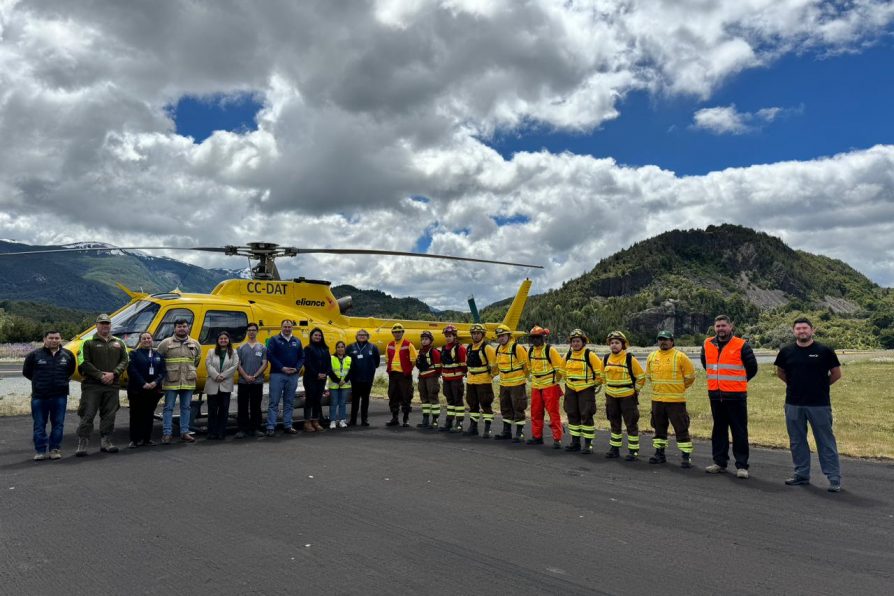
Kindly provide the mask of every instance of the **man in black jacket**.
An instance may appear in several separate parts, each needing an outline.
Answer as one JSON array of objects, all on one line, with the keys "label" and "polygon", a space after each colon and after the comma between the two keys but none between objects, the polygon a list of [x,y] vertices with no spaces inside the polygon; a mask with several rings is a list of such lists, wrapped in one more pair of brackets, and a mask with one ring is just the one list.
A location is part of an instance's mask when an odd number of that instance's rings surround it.
[{"label": "man in black jacket", "polygon": [[[48,459],[57,460],[62,457],[60,449],[63,435],[63,428],[69,390],[69,382],[76,369],[76,359],[72,352],[61,347],[62,338],[58,331],[52,330],[44,334],[44,346],[33,351],[25,358],[22,374],[32,382],[32,397],[31,404],[33,423],[33,437],[36,453],[33,459],[38,462]],[[48,418],[51,424],[51,434],[47,437],[46,428]]]},{"label": "man in black jacket", "polygon": [[349,426],[356,426],[359,412],[362,426],[369,426],[368,417],[371,390],[373,385],[375,374],[380,364],[380,353],[377,347],[369,341],[369,333],[364,329],[359,329],[356,334],[356,342],[347,348],[347,355],[351,357],[351,376],[352,394]]}]

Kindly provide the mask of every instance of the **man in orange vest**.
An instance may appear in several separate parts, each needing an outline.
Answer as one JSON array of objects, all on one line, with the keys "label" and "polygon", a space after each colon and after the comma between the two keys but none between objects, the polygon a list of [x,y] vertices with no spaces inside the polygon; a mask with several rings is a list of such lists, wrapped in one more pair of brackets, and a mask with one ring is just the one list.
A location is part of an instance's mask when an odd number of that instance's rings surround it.
[{"label": "man in orange vest", "polygon": [[403,410],[403,427],[409,427],[408,421],[411,410],[411,403],[413,391],[412,375],[414,363],[417,357],[417,352],[414,346],[407,340],[403,339],[404,329],[401,324],[395,323],[391,329],[394,340],[388,344],[387,349],[386,371],[389,379],[388,391],[389,405],[393,418],[385,425],[391,427],[398,426],[398,412]]},{"label": "man in orange vest", "polygon": [[527,441],[527,445],[543,445],[544,409],[549,416],[554,449],[561,449],[563,431],[559,408],[559,403],[563,394],[559,382],[563,372],[565,361],[556,348],[546,342],[550,330],[535,325],[529,333],[531,344],[528,353],[532,383],[531,398],[531,430],[532,438]]},{"label": "man in orange vest", "polygon": [[747,422],[747,382],[757,374],[758,365],[752,349],[746,341],[732,335],[734,327],[728,315],[720,315],[715,318],[714,328],[715,336],[706,339],[701,352],[701,362],[706,371],[709,397],[713,420],[712,441],[713,464],[706,467],[705,472],[715,474],[726,472],[729,456],[729,433],[732,432],[733,452],[738,478],[745,479],[749,478],[748,464],[749,452]]}]

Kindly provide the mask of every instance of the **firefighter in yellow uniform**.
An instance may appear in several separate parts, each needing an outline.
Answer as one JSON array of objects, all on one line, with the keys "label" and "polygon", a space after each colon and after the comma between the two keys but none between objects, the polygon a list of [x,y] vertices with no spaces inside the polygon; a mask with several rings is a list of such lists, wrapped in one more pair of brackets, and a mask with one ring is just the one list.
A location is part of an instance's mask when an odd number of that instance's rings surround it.
[{"label": "firefighter in yellow uniform", "polygon": [[[470,422],[468,431],[463,435],[470,436],[478,435],[478,420],[484,420],[483,438],[491,438],[491,428],[494,418],[493,406],[494,398],[492,381],[497,372],[495,348],[485,341],[486,328],[482,325],[475,323],[470,328],[472,343],[466,347],[466,402],[468,406]],[[461,408],[455,408],[456,426],[450,432],[462,432],[463,413]]]},{"label": "firefighter in yellow uniform", "polygon": [[655,431],[653,446],[656,450],[655,455],[649,458],[649,464],[662,464],[667,462],[665,452],[668,442],[668,424],[673,424],[677,445],[682,453],[682,468],[692,468],[691,455],[693,446],[689,431],[690,418],[687,412],[685,392],[694,382],[695,378],[694,366],[688,356],[674,347],[674,336],[670,331],[662,330],[657,336],[659,350],[651,353],[647,359],[645,373],[652,389],[651,423]]},{"label": "firefighter in yellow uniform", "polygon": [[638,459],[639,445],[639,432],[638,423],[640,415],[638,408],[638,395],[645,383],[645,373],[637,359],[627,352],[628,342],[626,336],[621,331],[615,331],[606,336],[611,353],[603,357],[604,383],[606,394],[606,414],[611,427],[610,448],[606,454],[606,458],[618,458],[623,444],[622,421],[627,431],[628,454],[625,458],[626,461],[634,461]]},{"label": "firefighter in yellow uniform", "polygon": [[528,351],[531,379],[531,438],[527,440],[527,445],[543,445],[544,409],[549,417],[554,449],[560,449],[563,431],[559,408],[562,392],[560,385],[565,363],[563,358],[555,347],[545,342],[549,335],[549,330],[535,325],[529,333],[531,345]]},{"label": "firefighter in yellow uniform", "polygon": [[[603,364],[595,352],[587,348],[588,338],[582,330],[574,329],[569,336],[570,349],[565,357],[565,390],[564,407],[568,421],[568,427],[571,438],[571,444],[565,447],[566,451],[593,454],[592,445],[595,435],[596,396],[603,382]],[[581,438],[585,439],[583,448],[581,448]]]},{"label": "firefighter in yellow uniform", "polygon": [[[497,435],[495,439],[512,439],[513,443],[521,443],[524,438],[524,426],[526,422],[527,397],[526,384],[529,368],[528,354],[524,348],[512,339],[512,331],[504,325],[499,325],[496,330],[497,339],[499,344],[496,350],[496,362],[499,373],[500,391],[499,389],[501,416],[503,423],[503,432]],[[514,425],[516,430],[514,438],[510,430]]]}]

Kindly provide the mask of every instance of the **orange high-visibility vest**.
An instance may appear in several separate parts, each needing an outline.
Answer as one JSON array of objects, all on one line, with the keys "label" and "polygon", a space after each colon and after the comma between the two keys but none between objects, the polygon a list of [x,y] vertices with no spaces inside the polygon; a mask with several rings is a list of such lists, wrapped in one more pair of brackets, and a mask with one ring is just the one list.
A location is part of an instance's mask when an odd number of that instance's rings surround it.
[{"label": "orange high-visibility vest", "polygon": [[704,343],[708,391],[719,391],[735,393],[742,393],[747,392],[747,374],[741,356],[741,351],[746,342],[741,338],[733,336],[721,352],[712,341],[714,338],[707,338]]}]

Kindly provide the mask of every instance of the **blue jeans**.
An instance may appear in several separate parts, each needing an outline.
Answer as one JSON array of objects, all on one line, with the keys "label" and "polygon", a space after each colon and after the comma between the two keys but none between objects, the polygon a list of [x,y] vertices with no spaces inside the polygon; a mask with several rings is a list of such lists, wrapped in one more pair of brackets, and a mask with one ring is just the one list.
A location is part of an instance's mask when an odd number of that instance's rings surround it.
[{"label": "blue jeans", "polygon": [[298,374],[287,375],[282,373],[270,373],[267,425],[267,430],[274,430],[276,425],[278,411],[280,400],[283,404],[283,424],[284,428],[288,428],[292,427],[293,419],[294,402],[297,388],[298,378]]},{"label": "blue jeans", "polygon": [[807,425],[809,421],[817,447],[819,460],[822,472],[826,475],[830,482],[837,483],[841,480],[838,451],[836,441],[832,430],[833,420],[831,406],[800,406],[785,404],[786,424],[789,436],[795,475],[806,479],[810,479],[811,454],[807,439]]},{"label": "blue jeans", "polygon": [[[63,436],[63,427],[67,402],[67,395],[53,398],[37,399],[32,399],[31,403],[33,422],[33,437],[36,453],[46,453],[48,449],[60,449]],[[49,440],[46,431],[46,426],[49,419],[52,428]]]},{"label": "blue jeans", "polygon": [[346,419],[347,414],[346,409],[347,398],[351,390],[350,388],[343,388],[341,389],[330,389],[330,396],[329,417],[331,421],[347,420]]},{"label": "blue jeans", "polygon": [[189,431],[190,413],[190,405],[193,393],[193,389],[182,389],[178,390],[167,390],[164,392],[163,425],[163,436],[172,436],[174,404],[179,395],[180,419],[179,423],[181,436]]}]

